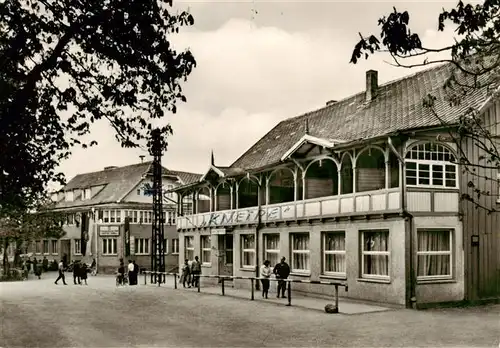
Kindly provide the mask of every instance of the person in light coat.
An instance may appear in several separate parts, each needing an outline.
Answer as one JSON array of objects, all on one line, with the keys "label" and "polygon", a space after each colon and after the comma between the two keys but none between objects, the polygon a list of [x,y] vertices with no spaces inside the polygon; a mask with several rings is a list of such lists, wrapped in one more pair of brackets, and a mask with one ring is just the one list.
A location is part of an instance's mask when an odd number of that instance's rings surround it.
[{"label": "person in light coat", "polygon": [[270,285],[270,281],[269,279],[272,273],[270,266],[270,261],[267,260],[266,259],[260,269],[261,280],[262,286],[262,297],[267,299]]}]

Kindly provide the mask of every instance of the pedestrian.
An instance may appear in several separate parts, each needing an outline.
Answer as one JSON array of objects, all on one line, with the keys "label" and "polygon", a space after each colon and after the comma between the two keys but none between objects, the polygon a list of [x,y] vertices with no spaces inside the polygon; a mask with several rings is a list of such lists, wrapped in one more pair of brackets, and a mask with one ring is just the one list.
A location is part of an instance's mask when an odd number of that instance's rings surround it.
[{"label": "pedestrian", "polygon": [[37,258],[36,260],[36,256],[33,261],[33,273],[36,274],[36,270],[38,263]]},{"label": "pedestrian", "polygon": [[87,276],[88,268],[86,264],[87,263],[82,263],[81,267],[80,268],[80,277],[82,281],[82,286],[83,284],[83,280],[85,283],[85,285],[89,285],[87,283]]},{"label": "pedestrian", "polygon": [[181,270],[181,277],[180,282],[182,282],[184,288],[186,288],[186,281],[188,285],[188,288],[191,288],[190,275],[190,267],[188,263],[189,259],[185,259],[185,262]]},{"label": "pedestrian", "polygon": [[31,270],[32,262],[29,256],[26,262],[27,270],[28,274]]},{"label": "pedestrian", "polygon": [[78,279],[78,284],[82,285],[81,284],[80,273],[80,266],[79,261],[75,260],[74,262],[73,260],[73,275],[74,285],[76,285]]},{"label": "pedestrian", "polygon": [[139,266],[137,265],[135,260],[133,260],[133,264],[134,268],[133,272],[134,278],[134,285],[137,285],[138,283]]},{"label": "pedestrian", "polygon": [[44,257],[42,262],[43,272],[47,272],[48,270],[48,263],[49,265],[48,259],[44,256]]},{"label": "pedestrian", "polygon": [[128,268],[128,273],[129,285],[135,285],[134,282],[134,266],[131,259],[130,261],[129,259]]},{"label": "pedestrian", "polygon": [[195,260],[192,263],[191,269],[192,281],[192,286],[194,287],[198,287],[199,285],[199,280],[201,272],[201,264],[198,256],[195,256]]},{"label": "pedestrian", "polygon": [[280,292],[281,292],[281,296],[282,298],[286,298],[285,294],[286,288],[286,283],[285,279],[287,279],[290,273],[290,269],[289,265],[285,262],[286,258],[282,256],[281,261],[281,262],[276,265],[273,270],[273,272],[278,280],[277,298],[281,297],[280,296]]},{"label": "pedestrian", "polygon": [[57,285],[59,280],[62,279],[64,285],[68,285],[67,284],[65,281],[64,268],[64,264],[62,260],[61,260],[58,265],[58,269],[59,275],[55,282],[56,286]]},{"label": "pedestrian", "polygon": [[90,268],[92,273],[91,273],[94,277],[97,273],[97,269],[96,260],[97,259],[93,258]]},{"label": "pedestrian", "polygon": [[120,265],[118,269],[118,283],[119,285],[123,285],[124,283],[124,279],[125,269],[123,261],[120,261]]},{"label": "pedestrian", "polygon": [[270,281],[269,279],[271,275],[270,261],[266,260],[265,260],[260,270],[262,287],[262,297],[267,299],[270,285]]}]

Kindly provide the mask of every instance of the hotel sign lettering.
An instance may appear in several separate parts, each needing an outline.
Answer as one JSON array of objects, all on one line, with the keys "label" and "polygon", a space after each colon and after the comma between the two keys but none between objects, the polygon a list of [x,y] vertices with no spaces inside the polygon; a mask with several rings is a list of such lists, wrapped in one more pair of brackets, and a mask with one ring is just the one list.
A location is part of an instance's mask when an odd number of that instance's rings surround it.
[{"label": "hotel sign lettering", "polygon": [[119,226],[99,226],[99,235],[102,236],[118,236],[120,235]]},{"label": "hotel sign lettering", "polygon": [[277,206],[279,207],[263,208],[259,209],[255,208],[242,209],[223,212],[213,212],[209,214],[203,215],[202,220],[199,225],[203,227],[221,226],[243,224],[248,224],[257,223],[259,214],[261,217],[261,222],[279,220],[285,212],[286,213],[292,210],[292,206]]}]

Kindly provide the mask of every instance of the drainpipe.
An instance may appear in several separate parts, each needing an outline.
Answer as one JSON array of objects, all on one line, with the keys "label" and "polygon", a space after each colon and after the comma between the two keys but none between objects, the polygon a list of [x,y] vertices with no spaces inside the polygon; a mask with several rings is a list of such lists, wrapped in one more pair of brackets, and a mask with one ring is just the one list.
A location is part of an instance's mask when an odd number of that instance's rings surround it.
[{"label": "drainpipe", "polygon": [[[262,180],[262,176],[259,181],[258,192],[258,200],[257,219],[257,223],[255,231],[255,244],[256,264],[255,275],[258,279],[259,276],[260,266],[259,254],[260,252],[259,243],[259,233],[261,226],[261,194],[262,186],[261,184]],[[257,279],[255,282],[255,288],[258,292],[260,289],[260,283]]]},{"label": "drainpipe", "polygon": [[389,148],[396,156],[401,164],[401,171],[400,175],[401,183],[401,193],[400,202],[404,219],[408,222],[408,236],[406,236],[409,244],[409,261],[408,259],[409,267],[409,285],[407,290],[409,293],[409,302],[407,298],[407,301],[410,307],[416,309],[416,285],[414,273],[414,253],[413,230],[413,215],[407,211],[407,201],[406,176],[406,164],[404,159],[402,155],[397,151],[392,142],[391,137],[388,137],[388,144]]}]

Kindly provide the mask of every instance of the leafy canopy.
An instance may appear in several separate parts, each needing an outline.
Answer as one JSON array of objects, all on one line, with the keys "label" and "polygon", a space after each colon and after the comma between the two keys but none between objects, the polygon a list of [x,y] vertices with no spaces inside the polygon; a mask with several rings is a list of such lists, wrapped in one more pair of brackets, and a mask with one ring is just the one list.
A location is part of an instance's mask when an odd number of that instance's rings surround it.
[{"label": "leafy canopy", "polygon": [[[154,119],[164,118],[167,112],[175,113],[177,103],[187,101],[179,82],[186,80],[196,63],[190,51],[177,52],[169,42],[170,35],[177,33],[182,26],[191,26],[195,21],[188,12],[173,13],[171,0],[83,0],[77,1],[55,0],[5,0],[0,5],[0,138],[0,216],[12,208],[31,205],[39,199],[47,183],[52,180],[64,183],[64,176],[56,171],[58,163],[69,156],[73,146],[78,145],[85,147],[95,145],[95,141],[83,142],[82,137],[90,133],[91,123],[104,118],[114,127],[116,137],[124,147],[134,147],[150,137]],[[160,129],[163,135],[171,134],[172,128],[168,125]]]}]

